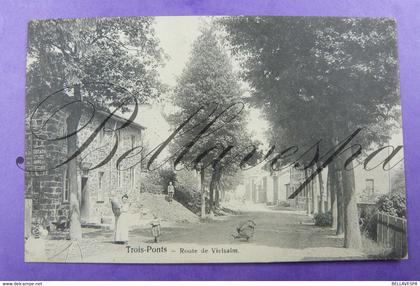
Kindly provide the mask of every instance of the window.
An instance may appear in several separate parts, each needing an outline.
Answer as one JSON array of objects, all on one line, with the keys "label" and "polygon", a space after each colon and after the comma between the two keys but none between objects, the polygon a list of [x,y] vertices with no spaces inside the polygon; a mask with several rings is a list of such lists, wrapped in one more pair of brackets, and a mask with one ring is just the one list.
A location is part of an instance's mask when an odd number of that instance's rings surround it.
[{"label": "window", "polygon": [[[59,130],[58,132],[60,133],[57,133],[61,136],[65,136],[67,135],[67,131],[66,126],[64,123],[63,125],[61,125]],[[29,137],[32,138],[32,136]]]},{"label": "window", "polygon": [[122,130],[118,130],[118,137],[119,143],[121,147],[122,152],[128,151],[126,149],[126,147],[127,141],[124,135],[121,131]]},{"label": "window", "polygon": [[117,172],[117,179],[118,187],[121,187],[122,185],[122,171],[118,169]]},{"label": "window", "polygon": [[99,138],[100,144],[104,143],[105,133],[105,127],[104,127],[100,130],[99,134]]},{"label": "window", "polygon": [[373,194],[374,192],[374,180],[372,179],[366,179],[366,190],[368,194]]},{"label": "window", "polygon": [[139,164],[141,171],[142,172],[143,172],[147,173],[148,171],[147,165],[148,161],[144,156],[143,158],[143,154],[144,154],[142,150],[140,162],[142,163]]},{"label": "window", "polygon": [[[115,141],[113,140],[118,140],[118,150],[122,150],[123,148],[122,143],[123,143],[121,135],[121,130],[116,130],[114,128],[112,141],[114,145]],[[117,126],[113,127],[115,128]]]},{"label": "window", "polygon": [[133,191],[135,188],[135,168],[134,166],[130,168],[130,186]]},{"label": "window", "polygon": [[104,172],[98,172],[98,186],[97,197],[97,201],[103,201],[103,192],[104,194],[103,186]]},{"label": "window", "polygon": [[135,138],[136,140],[135,136],[136,135],[131,135],[131,148],[132,150],[135,146],[136,141]]},{"label": "window", "polygon": [[100,189],[101,191],[103,184],[103,180],[104,172],[99,172],[98,175],[98,189]]},{"label": "window", "polygon": [[67,169],[64,171],[63,178],[63,202],[65,203],[69,202],[70,193],[69,184],[68,174]]}]

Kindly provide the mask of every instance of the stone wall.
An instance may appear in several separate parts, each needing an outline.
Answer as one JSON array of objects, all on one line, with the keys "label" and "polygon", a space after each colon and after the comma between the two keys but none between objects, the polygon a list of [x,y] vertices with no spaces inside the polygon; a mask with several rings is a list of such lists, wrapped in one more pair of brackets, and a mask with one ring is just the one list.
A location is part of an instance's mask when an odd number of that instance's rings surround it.
[{"label": "stone wall", "polygon": [[[65,182],[67,165],[57,168],[52,168],[65,160],[67,156],[67,147],[66,140],[59,140],[53,141],[49,140],[66,133],[66,121],[67,115],[64,111],[60,111],[50,118],[51,114],[44,112],[37,112],[32,119],[32,128],[35,132],[35,135],[31,133],[30,124],[31,117],[27,115],[26,126],[26,142],[25,165],[27,171],[25,177],[25,197],[32,200],[32,221],[41,220],[46,224],[69,219],[69,203],[66,199],[68,192]],[[137,164],[132,170],[118,171],[116,167],[117,159],[132,146],[142,145],[141,127],[131,125],[118,132],[120,143],[116,153],[110,162],[99,168],[89,171],[81,170],[81,161],[90,164],[91,169],[106,157],[115,139],[115,132],[101,132],[81,155],[77,158],[79,168],[77,184],[79,188],[79,196],[83,196],[81,188],[82,182],[87,182],[87,187],[85,188],[88,208],[85,217],[85,223],[101,223],[105,217],[113,215],[109,201],[110,198],[118,198],[127,193],[132,201],[136,201],[140,192],[141,176],[141,164]],[[83,129],[78,134],[78,142],[79,146],[86,140],[106,117],[97,112],[94,119]],[[106,128],[114,128],[121,125],[121,121],[111,119],[107,124]],[[81,118],[80,127],[87,122],[89,114],[85,113]],[[141,156],[137,155],[131,160],[140,160]],[[102,179],[100,184],[99,179],[100,175]]]},{"label": "stone wall", "polygon": [[[127,194],[131,202],[137,202],[139,197],[141,184],[141,164],[139,163],[131,169],[118,171],[116,164],[119,157],[134,146],[142,146],[142,130],[136,126],[129,126],[116,132],[108,131],[102,131],[96,137],[87,150],[82,154],[83,161],[90,163],[92,168],[106,158],[112,148],[118,135],[119,141],[118,148],[111,161],[97,169],[91,170],[80,176],[87,178],[88,182],[89,211],[85,221],[87,223],[101,223],[103,220],[113,216],[109,199],[121,200],[122,195]],[[79,139],[82,142],[87,139],[105,118],[104,116],[98,115],[94,119],[85,129],[81,131]],[[122,122],[113,120],[110,120],[105,127],[105,130],[109,130],[121,126]],[[139,162],[141,158],[140,153],[131,158],[130,162]],[[86,115],[81,118],[81,125],[88,119]],[[130,165],[123,165],[122,167],[126,168]]]},{"label": "stone wall", "polygon": [[[27,170],[25,174],[25,197],[32,200],[32,204],[33,220],[41,220],[47,223],[68,217],[69,209],[68,204],[63,204],[63,188],[65,167],[53,168],[57,165],[66,157],[66,145],[65,141],[51,141],[56,137],[63,134],[66,127],[65,120],[67,115],[63,112],[59,112],[50,118],[50,114],[43,112],[37,112],[32,118],[28,117],[26,121],[26,138],[25,161],[25,169]],[[29,122],[32,121],[32,129]]]}]

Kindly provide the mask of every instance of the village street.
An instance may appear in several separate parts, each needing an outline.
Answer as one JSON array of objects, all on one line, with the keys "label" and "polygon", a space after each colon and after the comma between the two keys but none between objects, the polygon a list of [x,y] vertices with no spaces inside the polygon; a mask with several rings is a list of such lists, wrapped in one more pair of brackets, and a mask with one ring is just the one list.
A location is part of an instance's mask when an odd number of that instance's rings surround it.
[{"label": "village street", "polygon": [[[47,254],[52,261],[65,261],[82,262],[157,262],[172,262],[181,260],[187,262],[194,258],[206,262],[218,261],[235,262],[244,262],[254,259],[259,262],[270,261],[296,261],[321,259],[361,259],[367,257],[360,252],[342,248],[343,238],[335,237],[333,229],[314,226],[311,219],[302,212],[290,210],[276,210],[261,204],[243,206],[249,210],[238,215],[220,216],[211,221],[200,223],[186,223],[168,224],[162,223],[162,234],[160,243],[154,243],[149,227],[135,228],[130,231],[128,247],[112,243],[113,235],[113,230],[84,229],[83,241],[78,245],[73,245],[60,253],[59,251],[70,245],[71,241],[48,241]],[[242,222],[251,218],[256,224],[255,235],[249,242],[234,240],[232,236],[236,231],[236,226]],[[208,249],[208,253],[201,253],[203,249]],[[213,253],[219,250],[225,253]]]},{"label": "village street", "polygon": [[[31,22],[28,52],[25,154],[16,158],[17,167],[25,171],[25,262],[124,263],[235,263],[379,259],[404,258],[407,253],[407,231],[401,112],[399,97],[395,22],[385,19],[363,20],[358,18],[226,17],[208,19],[193,17],[148,17],[106,19],[83,19],[40,21]],[[238,227],[248,222],[253,225],[238,240]],[[172,35],[180,35],[183,40],[178,42]]]}]

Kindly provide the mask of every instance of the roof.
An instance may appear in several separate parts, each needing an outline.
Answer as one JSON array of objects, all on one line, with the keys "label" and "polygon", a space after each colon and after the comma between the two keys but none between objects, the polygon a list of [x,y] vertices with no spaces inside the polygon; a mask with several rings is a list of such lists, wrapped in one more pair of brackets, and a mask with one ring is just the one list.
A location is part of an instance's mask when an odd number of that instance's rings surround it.
[{"label": "roof", "polygon": [[[110,119],[111,120],[117,121],[123,123],[127,122],[129,119],[130,118],[125,118],[121,116],[115,114],[114,113]],[[146,129],[147,128],[138,123],[133,121],[131,121],[130,124],[131,127],[135,127],[142,130]],[[97,110],[95,111],[104,116],[108,116],[111,114],[109,113],[101,110]]]},{"label": "roof", "polygon": [[[122,113],[118,113],[120,114],[118,115],[114,113],[110,119],[116,121],[123,123],[125,123],[130,119],[128,118],[124,118]],[[131,127],[134,127],[143,130],[147,128],[137,122],[132,121],[130,124]],[[96,112],[106,117],[110,115],[110,113],[108,112],[106,112],[97,108],[95,108],[95,112]],[[67,95],[68,94],[63,94],[65,101],[66,99],[68,100],[73,98]],[[84,103],[84,104],[85,109],[88,105],[87,106],[86,102],[83,101],[81,102]]]}]

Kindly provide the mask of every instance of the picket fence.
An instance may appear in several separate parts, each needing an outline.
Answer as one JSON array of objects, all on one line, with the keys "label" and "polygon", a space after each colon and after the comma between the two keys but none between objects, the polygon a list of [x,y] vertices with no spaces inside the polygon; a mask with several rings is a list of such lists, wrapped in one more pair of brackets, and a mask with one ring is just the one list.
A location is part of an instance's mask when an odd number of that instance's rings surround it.
[{"label": "picket fence", "polygon": [[380,244],[392,249],[393,255],[398,258],[403,258],[407,256],[407,220],[402,218],[396,217],[381,213],[378,213],[377,224],[377,242]]}]

